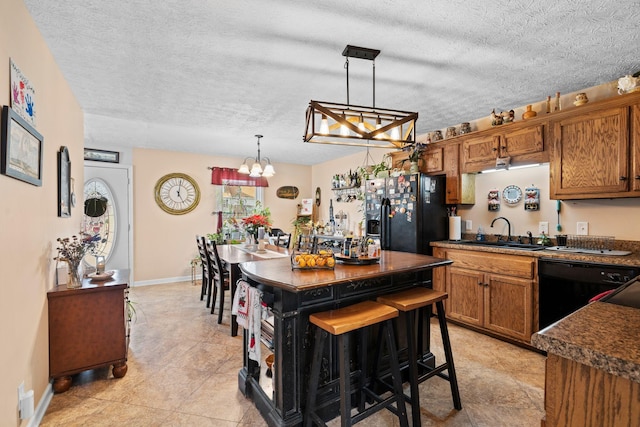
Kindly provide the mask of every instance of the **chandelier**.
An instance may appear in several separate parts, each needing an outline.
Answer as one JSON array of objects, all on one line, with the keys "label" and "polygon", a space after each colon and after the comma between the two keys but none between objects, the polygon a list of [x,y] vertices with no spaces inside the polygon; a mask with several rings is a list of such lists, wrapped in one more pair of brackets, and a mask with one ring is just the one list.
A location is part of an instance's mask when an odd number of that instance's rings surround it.
[{"label": "chandelier", "polygon": [[[346,59],[345,65],[347,80],[347,104],[342,104],[311,100],[306,112],[306,129],[303,142],[383,148],[402,148],[416,143],[416,134],[415,123],[419,114],[415,112],[375,108],[375,59],[380,52],[379,50],[365,48],[347,45],[342,54]],[[349,98],[349,57],[371,60],[373,64],[373,107],[350,105]]]},{"label": "chandelier", "polygon": [[[266,178],[271,177],[275,174],[275,170],[270,161],[268,157],[264,157],[264,168],[263,165],[263,161],[260,155],[260,139],[264,136],[258,134],[254,136],[257,137],[257,157],[249,157],[245,158],[240,168],[238,169],[238,173],[245,174],[249,174],[250,177],[259,177],[261,176]],[[253,162],[250,170],[247,161],[250,160]]]}]

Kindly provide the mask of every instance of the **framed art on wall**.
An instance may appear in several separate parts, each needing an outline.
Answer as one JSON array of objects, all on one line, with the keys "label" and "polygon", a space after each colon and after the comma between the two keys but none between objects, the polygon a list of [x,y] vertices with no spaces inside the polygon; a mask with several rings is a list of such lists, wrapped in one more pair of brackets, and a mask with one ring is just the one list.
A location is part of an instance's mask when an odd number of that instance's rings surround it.
[{"label": "framed art on wall", "polygon": [[58,153],[58,217],[71,217],[71,166],[68,149],[63,145]]},{"label": "framed art on wall", "polygon": [[114,163],[119,163],[119,152],[88,148],[84,148],[84,160],[96,161]]},{"label": "framed art on wall", "polygon": [[3,106],[2,117],[1,143],[2,151],[0,168],[2,174],[21,180],[36,186],[42,186],[43,144],[43,136],[39,133],[12,109],[7,106]]}]

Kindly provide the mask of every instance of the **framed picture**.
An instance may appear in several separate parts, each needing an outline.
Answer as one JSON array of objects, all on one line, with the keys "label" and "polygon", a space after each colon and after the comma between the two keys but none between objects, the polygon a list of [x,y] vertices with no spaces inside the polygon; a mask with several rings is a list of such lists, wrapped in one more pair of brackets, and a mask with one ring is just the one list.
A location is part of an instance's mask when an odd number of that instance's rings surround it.
[{"label": "framed picture", "polygon": [[43,144],[43,137],[17,113],[7,106],[3,106],[2,117],[1,144],[2,150],[0,168],[2,174],[21,180],[36,186],[42,186]]},{"label": "framed picture", "polygon": [[84,148],[84,160],[96,161],[114,163],[119,163],[119,152],[88,148]]},{"label": "framed picture", "polygon": [[63,145],[58,153],[58,217],[71,217],[71,166],[68,148]]}]

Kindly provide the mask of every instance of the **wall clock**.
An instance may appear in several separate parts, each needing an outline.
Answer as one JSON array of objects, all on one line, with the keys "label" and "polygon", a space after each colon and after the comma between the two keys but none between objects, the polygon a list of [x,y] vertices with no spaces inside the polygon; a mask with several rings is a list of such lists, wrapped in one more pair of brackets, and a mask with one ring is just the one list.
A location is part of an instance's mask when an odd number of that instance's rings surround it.
[{"label": "wall clock", "polygon": [[195,209],[200,200],[200,191],[198,185],[194,179],[187,175],[182,173],[173,173],[162,176],[157,182],[155,186],[155,198],[156,202],[161,209],[170,214],[177,215],[185,214]]}]

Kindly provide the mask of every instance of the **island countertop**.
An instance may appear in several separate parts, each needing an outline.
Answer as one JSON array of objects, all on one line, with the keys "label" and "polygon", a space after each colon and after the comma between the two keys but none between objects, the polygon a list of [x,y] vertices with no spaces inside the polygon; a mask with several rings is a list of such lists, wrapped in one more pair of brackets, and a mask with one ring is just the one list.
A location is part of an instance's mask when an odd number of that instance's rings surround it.
[{"label": "island countertop", "polygon": [[386,250],[381,253],[380,262],[368,265],[347,265],[337,262],[334,269],[316,269],[308,270],[291,268],[290,258],[273,259],[268,262],[245,262],[240,265],[241,270],[246,276],[255,281],[292,292],[298,292],[356,281],[378,278],[391,274],[415,272],[440,266],[451,265],[451,261],[426,255]]},{"label": "island countertop", "polygon": [[533,335],[531,341],[534,346],[549,353],[580,363],[635,382],[640,383],[640,336],[637,329],[640,324],[640,309],[603,302],[594,302],[584,307]]}]

